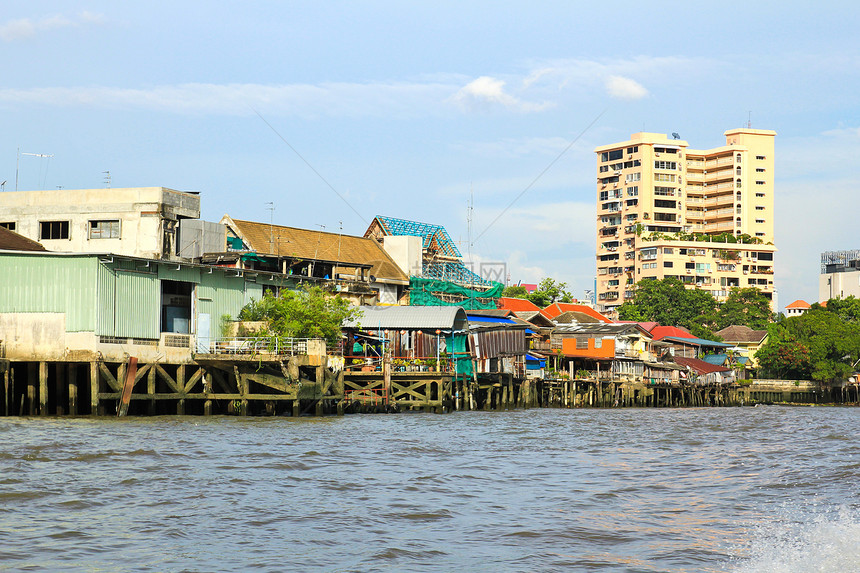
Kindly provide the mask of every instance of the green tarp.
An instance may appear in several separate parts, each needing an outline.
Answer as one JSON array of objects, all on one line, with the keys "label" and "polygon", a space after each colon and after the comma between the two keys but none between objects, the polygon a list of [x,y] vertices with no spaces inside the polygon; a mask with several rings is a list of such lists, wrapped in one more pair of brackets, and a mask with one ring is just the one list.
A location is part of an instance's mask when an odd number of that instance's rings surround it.
[{"label": "green tarp", "polygon": [[[497,301],[501,296],[504,286],[500,283],[496,283],[489,289],[485,291],[474,290],[446,281],[414,277],[410,277],[410,306],[461,306],[466,310],[485,309],[497,309]],[[459,300],[455,302],[448,302],[438,297],[436,293],[456,296]]]}]

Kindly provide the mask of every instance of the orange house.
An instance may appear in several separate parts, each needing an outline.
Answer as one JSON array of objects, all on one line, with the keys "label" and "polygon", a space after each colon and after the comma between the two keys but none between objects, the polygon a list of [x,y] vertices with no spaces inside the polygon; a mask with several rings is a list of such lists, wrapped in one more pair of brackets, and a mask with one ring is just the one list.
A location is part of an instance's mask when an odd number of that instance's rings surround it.
[{"label": "orange house", "polygon": [[590,337],[586,339],[566,338],[562,339],[562,351],[565,356],[571,358],[584,358],[600,360],[613,360],[615,357],[615,340],[611,338]]}]

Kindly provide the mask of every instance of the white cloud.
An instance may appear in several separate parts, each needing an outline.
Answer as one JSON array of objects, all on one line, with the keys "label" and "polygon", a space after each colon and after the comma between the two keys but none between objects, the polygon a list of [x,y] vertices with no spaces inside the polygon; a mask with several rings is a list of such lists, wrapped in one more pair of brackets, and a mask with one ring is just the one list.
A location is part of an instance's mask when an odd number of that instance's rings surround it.
[{"label": "white cloud", "polygon": [[341,83],[274,85],[252,84],[203,84],[197,83],[142,88],[90,87],[15,89],[0,89],[0,104],[21,105],[37,105],[61,107],[81,106],[112,109],[135,109],[186,114],[241,115],[253,114],[253,108],[265,114],[311,117],[326,116],[364,116],[403,117],[432,114],[435,110],[440,113],[446,98],[456,86],[430,83]]},{"label": "white cloud", "polygon": [[62,15],[53,15],[34,20],[29,18],[13,20],[0,24],[0,39],[9,42],[32,37],[39,33],[64,28],[80,26],[86,24],[102,24],[105,20],[103,15],[85,11],[75,16],[69,17]]},{"label": "white cloud", "polygon": [[610,96],[614,98],[628,100],[636,100],[644,98],[648,95],[648,90],[644,88],[641,84],[632,79],[620,76],[613,75],[608,78],[606,82],[606,89]]},{"label": "white cloud", "polygon": [[550,106],[546,103],[537,104],[521,100],[505,92],[505,81],[487,76],[481,76],[463,87],[453,96],[452,100],[466,110],[472,110],[489,109],[495,107],[500,107],[519,112],[532,112],[544,110]]}]

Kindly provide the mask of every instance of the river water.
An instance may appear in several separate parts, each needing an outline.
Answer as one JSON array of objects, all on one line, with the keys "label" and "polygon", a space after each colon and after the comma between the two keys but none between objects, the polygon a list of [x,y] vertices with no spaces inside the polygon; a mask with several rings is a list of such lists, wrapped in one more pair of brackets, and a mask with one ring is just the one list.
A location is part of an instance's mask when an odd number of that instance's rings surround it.
[{"label": "river water", "polygon": [[741,408],[572,410],[376,415],[316,418],[163,417],[114,419],[0,418],[0,571],[571,571],[860,572],[860,408],[766,406]]}]

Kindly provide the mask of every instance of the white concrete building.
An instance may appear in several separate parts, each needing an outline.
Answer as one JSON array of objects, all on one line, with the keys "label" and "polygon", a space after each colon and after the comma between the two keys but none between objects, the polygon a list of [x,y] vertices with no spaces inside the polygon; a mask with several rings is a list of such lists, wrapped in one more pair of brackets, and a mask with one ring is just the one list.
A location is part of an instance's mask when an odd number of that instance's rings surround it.
[{"label": "white concrete building", "polygon": [[[49,250],[62,252],[109,253],[146,258],[177,260],[191,258],[188,254],[180,253],[179,240],[181,221],[200,219],[200,196],[196,193],[183,192],[161,187],[135,188],[21,191],[0,193],[0,226],[39,242]],[[196,228],[188,232],[199,232]],[[193,240],[184,244],[194,244]]]}]

